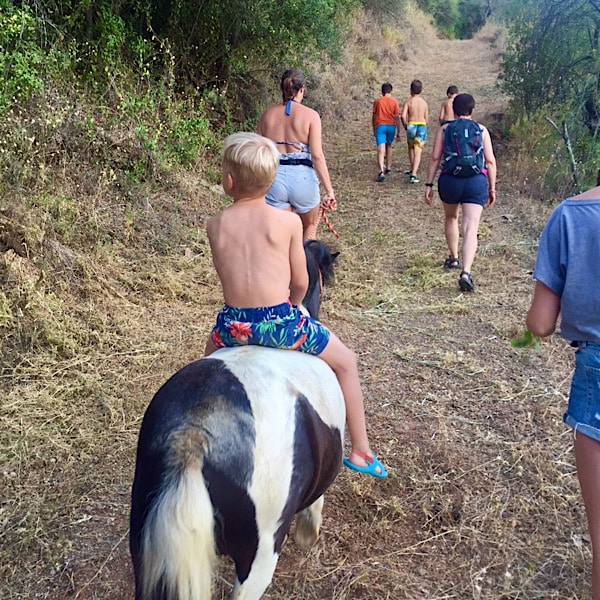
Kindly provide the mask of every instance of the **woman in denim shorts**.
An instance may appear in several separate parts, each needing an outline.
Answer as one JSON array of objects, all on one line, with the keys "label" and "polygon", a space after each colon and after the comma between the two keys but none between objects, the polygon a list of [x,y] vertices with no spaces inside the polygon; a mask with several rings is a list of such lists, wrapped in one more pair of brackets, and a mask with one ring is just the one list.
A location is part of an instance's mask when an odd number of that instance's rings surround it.
[{"label": "woman in denim shorts", "polygon": [[559,313],[561,314],[561,335],[576,347],[575,364],[568,405],[563,421],[574,429],[574,446],[576,465],[587,517],[593,552],[592,583],[593,600],[600,600],[600,260],[600,186],[563,202],[553,211],[541,236],[537,261],[533,275],[536,280],[534,297],[526,319],[527,327],[533,334],[541,337],[548,336],[554,331]]},{"label": "woman in denim shorts", "polygon": [[[259,122],[257,132],[261,135],[270,139],[276,144],[280,153],[280,163],[274,184],[266,195],[266,202],[274,207],[295,212],[299,215],[303,225],[303,240],[316,239],[317,228],[321,218],[322,209],[336,210],[337,205],[322,145],[322,126],[320,116],[314,109],[303,105],[305,90],[305,79],[301,71],[294,69],[284,71],[281,81],[282,102],[267,109],[262,115]],[[319,183],[323,186],[325,193],[321,201]]]}]

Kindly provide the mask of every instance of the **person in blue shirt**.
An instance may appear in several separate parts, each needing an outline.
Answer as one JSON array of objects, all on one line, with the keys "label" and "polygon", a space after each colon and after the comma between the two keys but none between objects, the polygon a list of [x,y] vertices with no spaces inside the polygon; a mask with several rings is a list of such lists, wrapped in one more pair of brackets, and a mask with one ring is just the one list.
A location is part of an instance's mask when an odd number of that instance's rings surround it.
[{"label": "person in blue shirt", "polygon": [[548,336],[554,332],[559,314],[561,315],[561,335],[577,348],[575,355],[575,369],[572,380],[567,410],[564,415],[564,422],[574,429],[574,449],[576,466],[587,517],[593,555],[592,574],[592,600],[600,600],[600,234],[600,187],[596,187],[559,204],[551,214],[541,236],[537,260],[533,275],[536,281],[533,299],[526,318],[526,325],[530,332],[539,337]]}]

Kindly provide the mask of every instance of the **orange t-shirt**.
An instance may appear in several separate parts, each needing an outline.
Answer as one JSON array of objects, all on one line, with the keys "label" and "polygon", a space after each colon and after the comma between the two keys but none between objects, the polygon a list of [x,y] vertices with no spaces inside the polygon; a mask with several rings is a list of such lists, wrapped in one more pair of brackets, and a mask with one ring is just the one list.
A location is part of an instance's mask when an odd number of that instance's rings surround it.
[{"label": "orange t-shirt", "polygon": [[389,96],[382,96],[374,101],[373,108],[373,127],[376,128],[380,125],[396,125],[396,121],[395,117],[401,113],[398,102],[393,98]]}]

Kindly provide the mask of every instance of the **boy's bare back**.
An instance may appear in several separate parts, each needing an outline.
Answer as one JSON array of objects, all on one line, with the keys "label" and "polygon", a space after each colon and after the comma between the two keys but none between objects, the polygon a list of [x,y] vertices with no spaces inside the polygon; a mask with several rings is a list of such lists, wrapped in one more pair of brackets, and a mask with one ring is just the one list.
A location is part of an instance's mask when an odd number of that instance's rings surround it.
[{"label": "boy's bare back", "polygon": [[439,120],[441,125],[445,121],[451,121],[455,119],[454,111],[453,106],[453,102],[454,96],[450,98],[443,102],[440,112]]},{"label": "boy's bare back", "polygon": [[423,123],[427,124],[428,120],[428,106],[425,100],[418,95],[414,95],[405,102],[402,113],[402,118],[405,123]]},{"label": "boy's bare back", "polygon": [[290,301],[294,304],[301,304],[308,285],[308,277],[302,239],[302,222],[296,214],[268,206],[263,197],[238,199],[219,215],[208,222],[207,229],[214,264],[221,281],[225,303],[235,308],[251,308],[273,306]]}]

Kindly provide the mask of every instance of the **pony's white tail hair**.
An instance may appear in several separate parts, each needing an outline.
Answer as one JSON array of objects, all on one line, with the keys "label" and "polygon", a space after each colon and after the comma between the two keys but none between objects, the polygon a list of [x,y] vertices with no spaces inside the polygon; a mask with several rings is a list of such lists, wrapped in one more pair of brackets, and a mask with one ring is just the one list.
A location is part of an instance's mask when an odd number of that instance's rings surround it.
[{"label": "pony's white tail hair", "polygon": [[144,528],[141,551],[142,555],[141,583],[143,600],[152,600],[165,597],[180,600],[210,600],[212,588],[212,574],[216,557],[212,504],[201,472],[196,463],[196,468],[186,468],[179,477],[175,476],[160,494],[149,513]]}]

